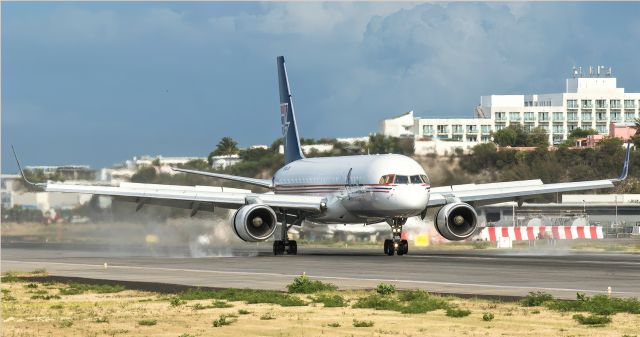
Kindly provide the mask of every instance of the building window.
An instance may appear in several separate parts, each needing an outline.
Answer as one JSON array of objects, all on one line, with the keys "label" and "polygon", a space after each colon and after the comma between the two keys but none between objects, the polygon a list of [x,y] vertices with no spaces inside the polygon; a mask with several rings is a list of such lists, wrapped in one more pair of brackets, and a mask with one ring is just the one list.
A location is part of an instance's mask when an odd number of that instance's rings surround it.
[{"label": "building window", "polygon": [[635,113],[633,111],[629,112],[630,111],[625,111],[625,121],[634,121],[635,119]]},{"label": "building window", "polygon": [[599,99],[595,101],[596,103],[596,109],[605,109],[607,108],[606,104],[606,100],[602,99]]},{"label": "building window", "polygon": [[581,108],[584,109],[591,109],[592,107],[592,100],[581,100]]},{"label": "building window", "polygon": [[596,127],[596,131],[601,134],[607,134],[608,132],[607,125],[605,124],[597,124]]},{"label": "building window", "polygon": [[553,112],[553,120],[556,121],[564,121],[564,116],[563,112]]},{"label": "building window", "polygon": [[490,140],[490,136],[483,135],[482,137],[481,135],[481,142],[488,142]]},{"label": "building window", "polygon": [[621,103],[619,99],[615,99],[617,100],[610,100],[610,108],[613,109],[620,109],[621,107]]},{"label": "building window", "polygon": [[541,128],[545,130],[545,132],[549,133],[549,129],[550,129],[549,125],[539,125],[539,128]]},{"label": "building window", "polygon": [[504,129],[506,127],[505,124],[502,124],[500,123],[495,125],[495,130],[498,131]]},{"label": "building window", "polygon": [[504,112],[496,112],[495,115],[495,120],[500,121],[506,120],[506,113]]},{"label": "building window", "polygon": [[524,120],[527,121],[533,121],[535,120],[535,116],[534,112],[524,112]]},{"label": "building window", "polygon": [[428,135],[433,135],[433,125],[423,125],[423,135],[430,136]]},{"label": "building window", "polygon": [[448,134],[448,125],[437,125],[437,133],[440,134]]},{"label": "building window", "polygon": [[524,126],[524,130],[527,132],[531,132],[535,127],[534,123],[525,123]]},{"label": "building window", "polygon": [[569,99],[565,102],[567,102],[567,108],[570,109],[576,109],[578,108],[578,104],[576,99]]},{"label": "building window", "polygon": [[544,122],[549,121],[549,113],[547,112],[539,112],[538,115],[538,119],[540,122]]},{"label": "building window", "polygon": [[553,128],[553,133],[556,134],[563,134],[564,132],[564,130],[563,125],[555,125],[554,123]]},{"label": "building window", "polygon": [[635,104],[634,100],[630,99],[625,99],[624,102],[624,108],[627,109],[633,109],[635,108]]},{"label": "building window", "polygon": [[582,122],[580,128],[584,130],[592,129],[592,123],[588,123]]},{"label": "building window", "polygon": [[491,131],[491,125],[481,125],[481,133],[484,134],[489,134]]},{"label": "building window", "polygon": [[553,145],[557,145],[561,143],[564,139],[564,136],[562,135],[554,135],[553,138]]},{"label": "building window", "polygon": [[578,128],[578,124],[568,124],[567,127],[569,132],[571,132],[576,129]]},{"label": "building window", "polygon": [[621,114],[618,112],[613,112],[612,110],[611,115],[611,121],[613,122],[617,122],[621,121]]},{"label": "building window", "polygon": [[452,138],[453,141],[462,141],[463,137],[462,135],[453,135]]},{"label": "building window", "polygon": [[570,121],[578,121],[578,113],[576,112],[568,112],[567,115],[567,120]]},{"label": "building window", "polygon": [[475,135],[468,135],[467,137],[467,141],[470,142],[477,142],[477,136]]},{"label": "building window", "polygon": [[607,119],[607,113],[605,112],[597,112],[596,115],[596,120],[599,121],[606,121]]},{"label": "building window", "polygon": [[454,134],[462,134],[463,132],[463,126],[461,125],[453,125],[452,128]]},{"label": "building window", "polygon": [[520,119],[520,112],[510,112],[509,115],[509,120],[512,121],[519,121]]},{"label": "building window", "polygon": [[592,114],[589,112],[582,112],[582,113],[581,117],[582,121],[591,121],[592,119]]},{"label": "building window", "polygon": [[467,133],[473,133],[471,134],[478,133],[478,129],[476,125],[467,125]]}]

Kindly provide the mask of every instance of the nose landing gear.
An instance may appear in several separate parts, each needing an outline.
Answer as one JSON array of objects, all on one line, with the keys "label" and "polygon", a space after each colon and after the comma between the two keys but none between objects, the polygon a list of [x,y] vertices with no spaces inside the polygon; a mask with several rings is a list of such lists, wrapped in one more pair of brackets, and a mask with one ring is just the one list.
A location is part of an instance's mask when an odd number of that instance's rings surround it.
[{"label": "nose landing gear", "polygon": [[401,238],[402,228],[407,219],[405,218],[401,218],[399,219],[394,219],[389,222],[392,232],[393,239],[386,239],[384,243],[384,253],[389,256],[392,256],[397,253],[397,255],[403,255],[408,253],[408,241]]}]

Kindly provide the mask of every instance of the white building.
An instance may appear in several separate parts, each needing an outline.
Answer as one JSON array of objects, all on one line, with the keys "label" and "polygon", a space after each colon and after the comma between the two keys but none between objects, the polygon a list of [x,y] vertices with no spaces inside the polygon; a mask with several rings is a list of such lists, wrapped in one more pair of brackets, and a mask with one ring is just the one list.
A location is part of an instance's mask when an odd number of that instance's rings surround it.
[{"label": "white building", "polygon": [[617,85],[616,77],[611,77],[611,69],[605,72],[603,67],[590,67],[588,75],[583,75],[581,68],[574,68],[573,77],[566,80],[564,93],[520,95],[496,95],[482,96],[473,118],[413,118],[413,111],[384,121],[380,125],[381,133],[390,136],[413,136],[417,138],[448,140],[471,144],[490,141],[490,132],[496,131],[516,123],[520,124],[528,131],[540,126],[548,131],[550,144],[558,144],[567,139],[571,131],[577,128],[596,130],[600,134],[608,134],[610,123],[632,121],[639,116],[638,111],[640,104],[640,93],[628,93]]}]

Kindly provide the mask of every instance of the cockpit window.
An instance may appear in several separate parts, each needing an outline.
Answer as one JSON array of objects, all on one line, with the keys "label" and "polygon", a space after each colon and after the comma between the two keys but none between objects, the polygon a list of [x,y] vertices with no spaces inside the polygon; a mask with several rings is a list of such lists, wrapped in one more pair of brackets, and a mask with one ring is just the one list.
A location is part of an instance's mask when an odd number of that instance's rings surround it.
[{"label": "cockpit window", "polygon": [[397,175],[395,178],[395,183],[398,184],[408,184],[409,182],[409,178],[410,177],[406,176]]},{"label": "cockpit window", "polygon": [[421,176],[419,175],[414,175],[410,177],[410,180],[412,184],[420,184],[424,183]]},{"label": "cockpit window", "polygon": [[430,183],[428,177],[425,175],[421,175],[421,177],[422,179],[425,184],[429,184]]},{"label": "cockpit window", "polygon": [[391,184],[395,181],[394,180],[395,175],[391,174],[383,176],[380,179],[379,184]]}]

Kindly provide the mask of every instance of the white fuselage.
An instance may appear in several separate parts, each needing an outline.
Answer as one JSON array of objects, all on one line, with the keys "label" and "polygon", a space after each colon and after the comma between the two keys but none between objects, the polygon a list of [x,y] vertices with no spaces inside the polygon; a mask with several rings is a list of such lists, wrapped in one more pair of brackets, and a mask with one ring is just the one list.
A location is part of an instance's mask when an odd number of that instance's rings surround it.
[{"label": "white fuselage", "polygon": [[394,218],[405,218],[420,214],[426,207],[429,197],[430,185],[424,169],[414,160],[403,155],[389,154],[387,155],[375,155],[305,158],[290,163],[277,171],[273,178],[274,192],[280,194],[315,195],[326,197],[327,203],[326,211],[313,217],[314,221],[326,223],[372,223]]}]

